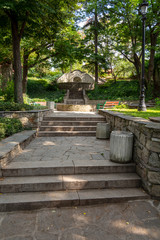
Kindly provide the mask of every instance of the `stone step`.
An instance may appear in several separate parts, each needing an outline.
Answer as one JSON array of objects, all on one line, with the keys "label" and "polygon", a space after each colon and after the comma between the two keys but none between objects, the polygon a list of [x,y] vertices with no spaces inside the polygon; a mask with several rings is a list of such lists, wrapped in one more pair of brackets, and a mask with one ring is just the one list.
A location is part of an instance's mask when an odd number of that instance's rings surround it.
[{"label": "stone step", "polygon": [[46,126],[41,126],[39,130],[40,131],[59,131],[57,132],[62,131],[96,131],[96,127],[94,126],[48,126],[50,127]]},{"label": "stone step", "polygon": [[27,210],[31,210],[45,208],[64,207],[68,206],[69,207],[84,205],[98,204],[107,203],[125,202],[129,200],[148,199],[149,197],[142,189],[134,188],[126,188],[124,189],[111,189],[91,190],[71,191],[39,192],[14,193],[10,193],[2,194],[0,198],[0,211],[3,212],[10,211]]},{"label": "stone step", "polygon": [[99,123],[99,121],[42,121],[41,124],[41,126],[97,126],[97,123]]},{"label": "stone step", "polygon": [[5,177],[9,177],[30,176],[37,176],[58,175],[66,175],[81,174],[112,173],[131,173],[135,172],[135,164],[131,163],[125,164],[119,164],[104,160],[75,160],[71,161],[61,162],[57,159],[57,161],[38,161],[32,162],[34,161],[26,162],[12,162],[8,165],[2,168],[2,176]]},{"label": "stone step", "polygon": [[58,132],[54,131],[40,131],[37,136],[40,137],[51,137],[60,136],[58,137],[65,136],[84,136],[88,137],[92,136],[96,136],[96,131],[56,131]]},{"label": "stone step", "polygon": [[68,121],[96,121],[101,122],[101,121],[103,122],[107,120],[102,116],[96,117],[50,117],[48,116],[47,118],[47,116],[43,118],[43,121],[65,121],[63,120]]},{"label": "stone step", "polygon": [[69,190],[92,189],[118,188],[134,188],[140,186],[140,179],[138,175],[134,173],[120,173],[118,174],[113,173],[109,174],[91,174],[69,175],[46,176],[14,177],[7,177],[3,179],[0,183],[0,193],[8,193],[27,192],[54,191]]}]

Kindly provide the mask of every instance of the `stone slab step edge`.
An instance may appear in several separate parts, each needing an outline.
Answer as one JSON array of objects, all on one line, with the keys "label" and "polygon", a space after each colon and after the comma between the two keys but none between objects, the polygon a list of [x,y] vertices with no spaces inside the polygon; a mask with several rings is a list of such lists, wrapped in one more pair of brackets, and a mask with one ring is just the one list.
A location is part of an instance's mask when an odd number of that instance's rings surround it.
[{"label": "stone slab step edge", "polygon": [[55,132],[55,131],[50,132],[48,131],[39,131],[37,134],[38,137],[48,137],[63,136],[87,136],[85,137],[89,136],[88,137],[92,136],[96,136],[96,131],[59,131]]},{"label": "stone slab step edge", "polygon": [[96,126],[41,126],[39,129],[39,131],[96,131]]},{"label": "stone slab step edge", "polygon": [[96,126],[99,121],[42,121],[41,124],[41,126]]},{"label": "stone slab step edge", "polygon": [[28,193],[13,193],[5,194],[1,195],[0,202],[0,211],[2,212],[11,211],[32,210],[45,208],[64,207],[69,207],[85,205],[99,204],[110,203],[114,203],[125,202],[130,200],[149,199],[149,195],[146,194],[142,189],[134,188],[128,188],[124,189],[112,189],[92,190],[70,191],[46,192],[38,193],[40,192]]},{"label": "stone slab step edge", "polygon": [[137,174],[131,173],[118,174],[100,174],[70,175],[45,176],[23,177],[10,177],[4,178],[4,180],[0,182],[0,193],[6,193],[29,192],[54,191],[69,190],[93,189],[118,188],[131,188],[140,187],[141,180]]},{"label": "stone slab step edge", "polygon": [[63,116],[61,117],[45,117],[44,116],[43,121],[64,121],[65,118],[65,121],[106,121],[105,117],[102,116],[98,117],[67,117]]},{"label": "stone slab step edge", "polygon": [[36,176],[57,175],[66,175],[81,174],[85,174],[116,173],[131,173],[135,172],[135,164],[119,164],[110,162],[106,163],[108,162],[104,160],[99,161],[93,160],[88,163],[84,160],[79,161],[77,160],[73,160],[73,161],[66,163],[57,163],[49,161],[45,161],[27,162],[13,162],[2,169],[2,176],[5,177],[32,176]]},{"label": "stone slab step edge", "polygon": [[19,133],[17,133],[9,137],[4,139],[5,140],[1,140],[0,149],[0,178],[2,175],[1,168],[6,165],[10,162],[11,162],[13,158],[21,152],[36,136],[36,131],[34,130],[28,131],[23,131]]}]

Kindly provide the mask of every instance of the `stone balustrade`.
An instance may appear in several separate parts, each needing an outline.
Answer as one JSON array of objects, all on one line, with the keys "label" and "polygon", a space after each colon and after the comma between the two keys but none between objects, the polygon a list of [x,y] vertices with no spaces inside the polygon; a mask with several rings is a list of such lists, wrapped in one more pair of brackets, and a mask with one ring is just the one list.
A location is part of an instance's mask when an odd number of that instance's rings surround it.
[{"label": "stone balustrade", "polygon": [[148,120],[137,117],[128,116],[120,113],[107,110],[99,110],[100,114],[106,117],[106,121],[110,124],[112,130],[131,131],[134,135],[134,142],[133,159],[136,164],[136,169],[137,173],[142,179],[143,186],[145,190],[147,190],[149,194],[155,197],[160,197],[160,123],[154,123]]}]

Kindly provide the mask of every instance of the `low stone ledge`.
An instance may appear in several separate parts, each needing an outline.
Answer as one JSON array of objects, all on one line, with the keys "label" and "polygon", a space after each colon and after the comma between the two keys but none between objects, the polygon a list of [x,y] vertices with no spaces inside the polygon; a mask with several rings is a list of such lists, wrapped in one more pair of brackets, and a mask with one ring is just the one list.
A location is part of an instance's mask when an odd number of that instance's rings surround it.
[{"label": "low stone ledge", "polygon": [[48,115],[52,113],[54,111],[50,109],[45,109],[43,110],[39,110],[21,111],[0,111],[0,116],[2,117],[15,118],[19,119],[22,123],[23,127],[29,128],[36,129],[40,126],[40,122],[42,121],[43,117]]},{"label": "low stone ledge", "polygon": [[18,133],[15,134],[1,141],[0,142],[0,177],[1,175],[1,167],[7,166],[6,165],[10,162],[11,162],[13,158],[23,150],[36,136],[36,131],[34,130],[30,130],[32,131],[25,131]]}]

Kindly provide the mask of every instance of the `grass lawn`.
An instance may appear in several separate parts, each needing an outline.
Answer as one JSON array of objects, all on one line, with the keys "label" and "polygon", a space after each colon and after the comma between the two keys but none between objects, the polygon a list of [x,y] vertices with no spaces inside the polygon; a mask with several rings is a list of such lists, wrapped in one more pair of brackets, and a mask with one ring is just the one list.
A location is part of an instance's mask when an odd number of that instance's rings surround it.
[{"label": "grass lawn", "polygon": [[157,107],[147,108],[147,111],[145,112],[140,112],[136,109],[130,109],[126,108],[118,109],[112,109],[112,111],[120,112],[124,114],[129,115],[136,117],[139,117],[147,119],[150,117],[160,117],[160,106],[155,106]]}]

